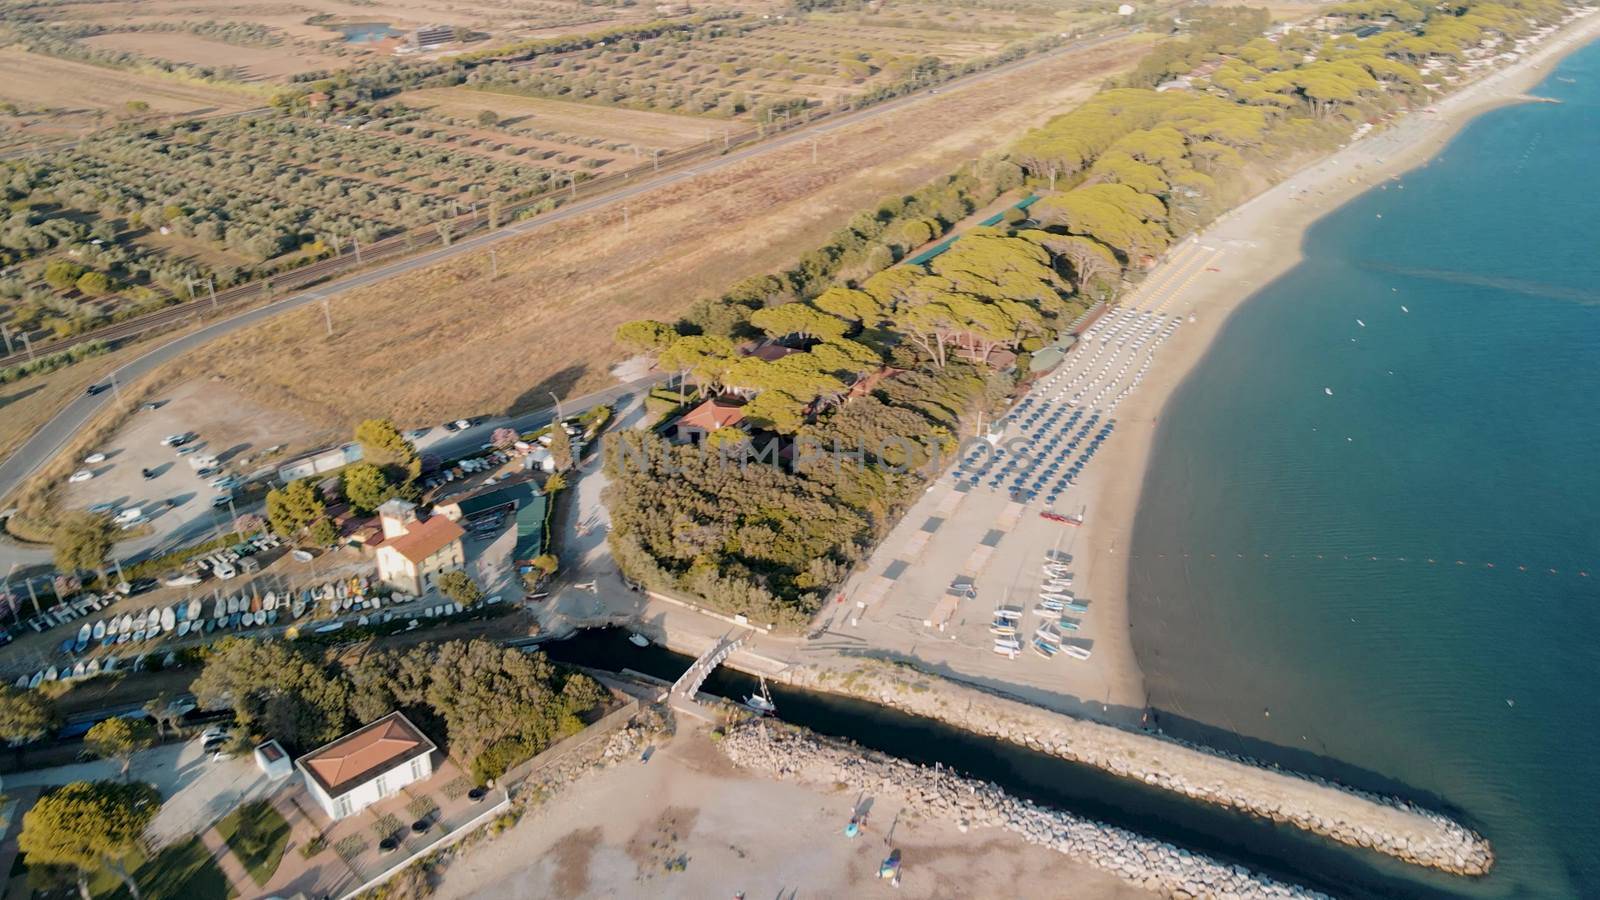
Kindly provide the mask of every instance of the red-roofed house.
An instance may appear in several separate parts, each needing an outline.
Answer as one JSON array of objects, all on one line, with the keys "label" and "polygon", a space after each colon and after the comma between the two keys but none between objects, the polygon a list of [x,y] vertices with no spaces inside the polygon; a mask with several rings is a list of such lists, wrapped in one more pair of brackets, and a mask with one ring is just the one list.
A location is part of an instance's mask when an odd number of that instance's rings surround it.
[{"label": "red-roofed house", "polygon": [[310,793],[331,819],[344,819],[393,794],[406,785],[427,779],[433,772],[432,754],[437,746],[416,728],[402,713],[395,711],[299,758],[295,765],[303,774]]},{"label": "red-roofed house", "polygon": [[722,428],[738,426],[744,420],[743,401],[729,398],[710,398],[679,418],[674,427],[677,440],[685,442],[698,442],[707,435]]},{"label": "red-roofed house", "polygon": [[461,539],[465,532],[458,524],[443,515],[433,515],[425,519],[418,518],[416,504],[396,498],[384,503],[378,510],[384,538],[375,548],[380,581],[397,591],[421,596],[431,588],[435,579],[444,572],[464,567],[464,552]]}]

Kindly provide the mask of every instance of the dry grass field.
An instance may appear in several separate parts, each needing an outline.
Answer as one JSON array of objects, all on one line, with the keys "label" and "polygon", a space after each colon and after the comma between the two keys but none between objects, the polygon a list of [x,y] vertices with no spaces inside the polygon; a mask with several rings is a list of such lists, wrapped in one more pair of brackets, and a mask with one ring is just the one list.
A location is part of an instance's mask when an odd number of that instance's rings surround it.
[{"label": "dry grass field", "polygon": [[131,52],[155,58],[206,66],[234,66],[242,70],[241,81],[280,80],[300,72],[337,69],[347,64],[348,60],[306,45],[287,43],[274,47],[241,46],[186,33],[156,32],[120,32],[84,38],[87,45]]},{"label": "dry grass field", "polygon": [[607,108],[457,87],[426,89],[405,92],[398,99],[406,105],[441,115],[473,120],[485,110],[496,113],[503,127],[540,129],[578,136],[665,149],[673,149],[706,140],[712,125],[699,118],[642,111]]},{"label": "dry grass field", "polygon": [[102,124],[112,124],[117,114],[121,114],[129,100],[143,100],[156,113],[191,115],[239,110],[258,105],[258,100],[237,92],[44,56],[13,47],[0,48],[0,101],[10,102],[25,110],[47,109],[88,113],[91,122],[95,111],[104,111],[114,115]]},{"label": "dry grass field", "polygon": [[823,141],[817,165],[806,146],[764,156],[632,200],[630,229],[623,229],[621,210],[607,210],[498,246],[499,280],[490,280],[486,255],[468,256],[338,298],[332,305],[335,334],[326,338],[321,310],[308,307],[214,343],[163,373],[167,380],[219,375],[261,404],[293,412],[321,427],[344,428],[366,416],[389,415],[408,427],[455,417],[543,405],[548,391],[577,392],[608,384],[608,366],[621,355],[610,339],[615,324],[645,315],[671,319],[699,297],[720,291],[736,279],[781,268],[879,197],[910,190],[982,153],[1002,148],[1025,129],[1087,97],[1110,73],[1133,63],[1146,41],[1122,41],[947,93],[836,133]]}]

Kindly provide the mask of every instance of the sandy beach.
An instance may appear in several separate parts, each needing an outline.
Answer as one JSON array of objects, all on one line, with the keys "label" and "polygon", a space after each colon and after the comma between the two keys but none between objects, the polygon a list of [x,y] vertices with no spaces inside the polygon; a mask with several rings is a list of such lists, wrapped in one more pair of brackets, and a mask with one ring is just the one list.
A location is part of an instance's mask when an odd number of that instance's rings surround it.
[{"label": "sandy beach", "polygon": [[[1116,446],[1077,500],[1090,510],[1078,552],[1093,561],[1087,568],[1086,589],[1112,612],[1128,616],[1128,565],[1108,562],[1126,556],[1159,418],[1172,396],[1203,357],[1232,314],[1265,285],[1292,269],[1302,258],[1302,244],[1308,227],[1365,191],[1384,182],[1399,182],[1403,173],[1427,164],[1460,129],[1481,113],[1500,106],[1532,100],[1525,92],[1543,79],[1561,58],[1600,36],[1600,17],[1591,10],[1550,35],[1521,59],[1458,90],[1430,106],[1399,117],[1363,138],[1299,170],[1169,251],[1167,257],[1123,303],[1130,305],[1160,303],[1166,312],[1186,318],[1143,384],[1119,410]],[[1135,659],[1129,653],[1119,658],[1136,669],[1117,674],[1118,682],[1142,682]]]},{"label": "sandy beach", "polygon": [[[846,897],[875,892],[910,897],[1050,896],[1071,883],[1073,896],[1093,900],[1126,900],[1154,896],[1098,868],[992,827],[961,833],[954,823],[906,813],[903,798],[864,795],[841,784],[830,786],[779,781],[735,768],[698,727],[673,737],[646,765],[632,760],[594,772],[529,813],[507,833],[449,866],[434,896],[444,898],[717,897]],[[876,879],[877,867],[892,847],[902,851],[907,869],[898,892]],[[865,834],[853,840],[841,833],[854,808],[871,808]]]}]

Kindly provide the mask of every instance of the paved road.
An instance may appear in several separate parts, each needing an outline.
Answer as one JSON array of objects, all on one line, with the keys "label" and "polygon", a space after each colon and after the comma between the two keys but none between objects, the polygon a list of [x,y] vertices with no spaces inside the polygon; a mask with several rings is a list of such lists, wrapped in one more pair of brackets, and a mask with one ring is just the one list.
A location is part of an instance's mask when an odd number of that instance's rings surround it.
[{"label": "paved road", "polygon": [[[219,319],[192,333],[167,341],[119,367],[109,377],[117,383],[130,383],[211,340],[285,312],[432,265],[455,256],[471,253],[650,192],[755,158],[768,155],[846,127],[911,106],[926,104],[933,93],[956,91],[993,78],[1038,66],[1059,56],[1098,47],[1124,35],[1115,33],[1075,42],[1052,51],[986,70],[937,88],[893,100],[791,131],[764,142],[660,176],[644,178],[606,194],[577,202],[531,219],[337,280],[254,309]],[[39,429],[0,466],[0,498],[8,495],[61,449],[99,412],[116,401],[116,393],[110,390],[94,396],[79,396]]]}]

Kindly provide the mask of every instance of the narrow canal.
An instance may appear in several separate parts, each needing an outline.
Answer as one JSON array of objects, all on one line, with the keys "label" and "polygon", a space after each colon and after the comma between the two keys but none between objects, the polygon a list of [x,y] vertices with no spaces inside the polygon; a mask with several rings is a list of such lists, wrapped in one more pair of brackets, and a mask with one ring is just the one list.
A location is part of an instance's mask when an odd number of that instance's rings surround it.
[{"label": "narrow canal", "polygon": [[[867,702],[768,683],[781,719],[821,734],[848,739],[863,746],[921,764],[938,763],[966,775],[994,783],[1021,798],[1150,836],[1340,897],[1452,897],[1451,877],[1425,872],[1372,852],[1356,851],[1334,842],[1185,798],[1081,764],[1077,764]],[[630,669],[668,680],[676,679],[694,659],[659,647],[635,648],[621,629],[601,629],[540,646],[555,660],[610,671]],[[709,677],[704,692],[740,701],[758,689],[757,680],[723,666]]]}]

